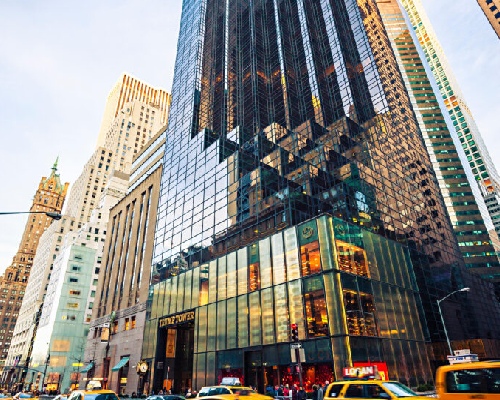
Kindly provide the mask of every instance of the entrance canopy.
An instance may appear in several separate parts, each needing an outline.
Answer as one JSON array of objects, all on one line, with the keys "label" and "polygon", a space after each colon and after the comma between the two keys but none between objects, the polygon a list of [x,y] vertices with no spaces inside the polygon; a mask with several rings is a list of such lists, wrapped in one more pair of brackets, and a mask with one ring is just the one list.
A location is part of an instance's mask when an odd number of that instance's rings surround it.
[{"label": "entrance canopy", "polygon": [[94,362],[91,362],[85,366],[81,371],[83,373],[87,372],[91,370],[94,364]]},{"label": "entrance canopy", "polygon": [[129,357],[123,357],[112,369],[112,371],[117,371],[119,370],[128,363],[129,359]]}]

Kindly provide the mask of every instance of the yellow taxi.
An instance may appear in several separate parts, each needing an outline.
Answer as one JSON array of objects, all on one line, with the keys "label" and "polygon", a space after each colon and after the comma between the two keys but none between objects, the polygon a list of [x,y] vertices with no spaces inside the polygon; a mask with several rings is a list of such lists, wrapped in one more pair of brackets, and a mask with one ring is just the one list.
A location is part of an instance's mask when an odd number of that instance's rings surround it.
[{"label": "yellow taxi", "polygon": [[324,397],[325,400],[336,399],[349,399],[353,400],[360,399],[387,399],[410,398],[413,400],[429,400],[429,397],[419,395],[403,384],[396,381],[370,380],[347,380],[345,381],[337,381],[330,384],[326,389]]},{"label": "yellow taxi", "polygon": [[477,399],[500,400],[500,362],[481,361],[475,362],[461,363],[439,367],[436,373],[436,390],[439,399],[446,400],[458,400]]},{"label": "yellow taxi", "polygon": [[114,391],[110,390],[97,389],[95,390],[74,390],[67,399],[69,400],[119,400],[117,395]]},{"label": "yellow taxi", "polygon": [[204,398],[201,400],[269,400],[269,396],[265,396],[258,393],[250,387],[238,386],[228,386],[223,385],[217,386],[202,387],[198,393],[197,398]]}]

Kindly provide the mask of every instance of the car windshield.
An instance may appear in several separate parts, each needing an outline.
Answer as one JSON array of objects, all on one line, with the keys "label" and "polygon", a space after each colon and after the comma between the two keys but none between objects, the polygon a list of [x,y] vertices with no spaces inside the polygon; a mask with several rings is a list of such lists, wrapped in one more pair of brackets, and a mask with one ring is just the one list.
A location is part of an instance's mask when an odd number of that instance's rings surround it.
[{"label": "car windshield", "polygon": [[418,396],[418,395],[406,386],[398,382],[384,382],[382,385],[395,396],[398,397],[407,397]]},{"label": "car windshield", "polygon": [[238,394],[241,396],[243,396],[248,395],[252,393],[256,393],[253,389],[247,388],[232,388],[233,392]]},{"label": "car windshield", "polygon": [[118,400],[117,396],[113,393],[103,393],[99,394],[99,393],[92,394],[88,393],[90,394],[85,394],[84,399],[87,400]]}]

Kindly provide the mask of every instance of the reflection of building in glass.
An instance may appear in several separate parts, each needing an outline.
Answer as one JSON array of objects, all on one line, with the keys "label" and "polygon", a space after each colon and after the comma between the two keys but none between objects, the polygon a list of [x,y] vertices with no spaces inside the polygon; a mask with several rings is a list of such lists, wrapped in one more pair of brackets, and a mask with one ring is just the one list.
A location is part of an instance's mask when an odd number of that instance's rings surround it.
[{"label": "reflection of building in glass", "polygon": [[493,245],[497,240],[497,234],[491,229],[491,239],[486,226],[492,227],[490,214],[468,163],[463,149],[454,132],[450,133],[432,85],[401,10],[396,0],[377,1],[386,28],[411,99],[414,110],[429,153],[433,161],[433,165],[458,242],[467,267],[472,271],[487,279],[499,280],[494,276],[500,273],[500,263]]},{"label": "reflection of building in glass", "polygon": [[[183,10],[161,185],[143,358],[153,366],[152,390],[173,386],[175,391],[221,382],[222,376],[236,375],[263,391],[267,384],[296,382],[290,351],[290,324],[297,323],[303,348],[306,385],[341,377],[343,367],[379,361],[390,377],[413,384],[430,379],[428,353],[435,359],[445,359],[447,347],[435,300],[476,278],[468,275],[411,104],[374,0],[313,1],[267,0],[185,0]],[[486,321],[477,318],[475,303],[456,296],[445,313],[452,341],[486,337]],[[481,295],[493,291],[488,285]],[[499,315],[491,301],[492,314]]]}]

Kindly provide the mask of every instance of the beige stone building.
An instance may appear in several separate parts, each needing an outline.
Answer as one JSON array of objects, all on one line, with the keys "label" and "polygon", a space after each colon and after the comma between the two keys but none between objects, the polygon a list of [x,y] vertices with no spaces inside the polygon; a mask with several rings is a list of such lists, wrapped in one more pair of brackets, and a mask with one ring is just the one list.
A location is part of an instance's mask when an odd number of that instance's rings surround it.
[{"label": "beige stone building", "polygon": [[498,37],[500,38],[500,0],[476,0],[486,16],[492,27],[495,31]]},{"label": "beige stone building", "polygon": [[159,88],[155,88],[132,76],[124,73],[109,93],[106,104],[97,143],[97,146],[102,146],[106,140],[106,136],[110,126],[114,120],[124,108],[126,103],[136,100],[140,101],[154,108],[158,109],[150,115],[150,121],[158,122],[162,127],[167,121],[170,102],[170,95],[164,90]]},{"label": "beige stone building", "polygon": [[154,240],[153,239],[156,220],[163,152],[165,141],[165,129],[162,129],[134,159],[128,193],[110,212],[106,238],[91,322],[84,359],[86,363],[82,371],[81,387],[90,379],[102,380],[104,386],[122,394],[142,391],[148,379],[148,374],[137,374],[137,368],[141,360],[141,347],[146,314],[146,304],[150,280],[150,271]]}]

